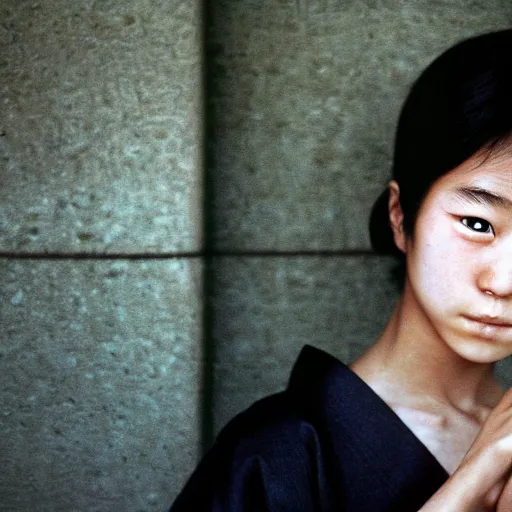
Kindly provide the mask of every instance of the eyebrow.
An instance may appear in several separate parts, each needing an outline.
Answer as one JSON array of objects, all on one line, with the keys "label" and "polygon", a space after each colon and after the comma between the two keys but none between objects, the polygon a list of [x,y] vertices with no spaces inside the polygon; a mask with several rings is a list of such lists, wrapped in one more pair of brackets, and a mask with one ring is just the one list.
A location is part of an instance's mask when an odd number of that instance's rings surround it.
[{"label": "eyebrow", "polygon": [[512,200],[479,187],[460,187],[455,190],[455,194],[464,200],[483,205],[509,209],[512,209]]}]

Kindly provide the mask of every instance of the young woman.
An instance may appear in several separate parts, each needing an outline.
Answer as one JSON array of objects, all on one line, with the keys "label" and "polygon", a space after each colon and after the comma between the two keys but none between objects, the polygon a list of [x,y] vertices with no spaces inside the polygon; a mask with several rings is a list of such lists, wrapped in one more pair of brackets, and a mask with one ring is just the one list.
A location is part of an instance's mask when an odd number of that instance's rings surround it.
[{"label": "young woman", "polygon": [[312,347],[305,347],[294,367],[287,390],[255,404],[227,425],[170,510],[174,511],[347,511],[472,512],[488,510],[512,511],[512,392],[505,392],[493,377],[493,363],[512,354],[512,65],[512,29],[473,38],[454,46],[432,63],[415,83],[404,106],[397,131],[392,182],[375,205],[370,226],[373,246],[380,252],[394,252],[404,263],[404,281],[402,295],[380,339],[348,369],[334,358]]}]

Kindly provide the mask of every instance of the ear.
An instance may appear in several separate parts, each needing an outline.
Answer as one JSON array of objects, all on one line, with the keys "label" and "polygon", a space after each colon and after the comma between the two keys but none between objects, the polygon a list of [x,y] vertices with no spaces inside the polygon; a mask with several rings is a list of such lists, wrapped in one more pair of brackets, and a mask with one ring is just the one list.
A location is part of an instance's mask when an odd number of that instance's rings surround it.
[{"label": "ear", "polygon": [[388,206],[389,220],[393,235],[395,244],[401,252],[405,253],[406,249],[406,236],[403,225],[404,214],[400,202],[400,191],[398,183],[394,180],[389,182],[389,197]]}]

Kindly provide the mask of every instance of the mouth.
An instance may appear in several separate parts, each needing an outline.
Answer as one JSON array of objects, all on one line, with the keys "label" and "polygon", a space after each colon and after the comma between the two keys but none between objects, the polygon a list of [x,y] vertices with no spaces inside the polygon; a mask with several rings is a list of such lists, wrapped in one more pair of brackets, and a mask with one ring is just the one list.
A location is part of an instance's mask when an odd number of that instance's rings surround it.
[{"label": "mouth", "polygon": [[465,318],[471,321],[479,324],[485,326],[491,326],[497,328],[512,328],[512,323],[504,319],[500,318],[493,317],[487,316],[475,316],[465,315]]}]

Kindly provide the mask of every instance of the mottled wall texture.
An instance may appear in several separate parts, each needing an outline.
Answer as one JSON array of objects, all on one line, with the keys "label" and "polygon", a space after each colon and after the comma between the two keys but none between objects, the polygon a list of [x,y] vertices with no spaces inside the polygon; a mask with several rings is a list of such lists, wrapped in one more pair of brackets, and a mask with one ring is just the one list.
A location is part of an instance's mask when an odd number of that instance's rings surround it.
[{"label": "mottled wall texture", "polygon": [[202,193],[202,10],[198,1],[172,0],[1,0],[0,5],[0,317],[2,332],[0,351],[0,509],[4,512],[160,511],[166,508],[198,459],[200,443],[199,433],[202,338]]},{"label": "mottled wall texture", "polygon": [[[371,254],[365,225],[371,204],[388,180],[394,128],[399,107],[414,76],[439,52],[462,37],[512,25],[512,4],[507,0],[243,0],[190,1],[176,0],[3,0],[0,4],[0,317],[3,335],[0,345],[0,510],[56,512],[153,512],[165,510],[198,460],[201,444],[209,444],[207,419],[213,432],[253,400],[283,387],[294,359],[305,342],[324,348],[349,363],[378,336],[398,294],[389,277],[394,262]],[[504,365],[500,375],[510,382],[511,372]],[[206,177],[202,156],[206,141]]]}]

